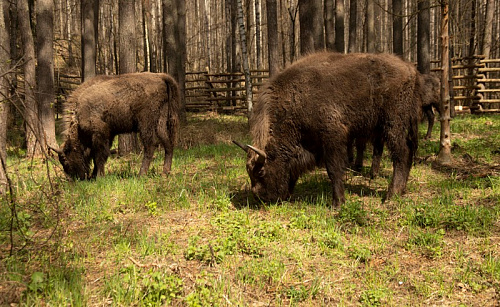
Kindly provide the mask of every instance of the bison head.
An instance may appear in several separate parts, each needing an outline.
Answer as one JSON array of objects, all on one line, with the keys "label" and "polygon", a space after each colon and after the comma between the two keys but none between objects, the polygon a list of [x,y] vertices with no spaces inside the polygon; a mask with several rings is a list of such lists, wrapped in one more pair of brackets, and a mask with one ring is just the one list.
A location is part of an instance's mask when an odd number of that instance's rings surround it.
[{"label": "bison head", "polygon": [[248,158],[246,167],[251,181],[251,188],[252,192],[256,197],[265,202],[274,202],[280,200],[286,200],[293,191],[297,179],[294,179],[291,175],[290,166],[283,158],[272,155],[267,155],[264,151],[249,145],[243,145],[235,141],[233,142],[247,152]]},{"label": "bison head", "polygon": [[55,150],[58,154],[59,160],[67,176],[73,179],[77,179],[84,180],[90,178],[90,149],[85,147],[78,139],[78,134],[75,128],[71,126],[69,136],[64,143],[61,149]]}]

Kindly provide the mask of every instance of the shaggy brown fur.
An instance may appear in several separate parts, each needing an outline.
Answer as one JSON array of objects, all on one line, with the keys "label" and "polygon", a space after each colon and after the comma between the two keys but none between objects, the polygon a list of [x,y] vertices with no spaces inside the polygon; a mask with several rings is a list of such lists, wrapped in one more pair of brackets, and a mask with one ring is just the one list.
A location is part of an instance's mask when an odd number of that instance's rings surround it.
[{"label": "shaggy brown fur", "polygon": [[[350,140],[347,148],[349,163],[353,165],[354,170],[359,171],[362,169],[364,152],[368,141],[372,142],[373,146],[372,164],[370,171],[370,177],[374,178],[379,173],[381,159],[383,151],[383,141],[381,138],[374,135],[369,134],[363,137],[359,137],[354,140]],[[428,128],[425,139],[430,139],[435,118],[433,107],[439,112],[440,90],[440,79],[431,74],[419,74],[420,92],[420,101],[422,105],[422,111],[428,121]],[[356,151],[356,159],[354,162],[354,157],[352,149],[352,144],[355,143]]]},{"label": "shaggy brown fur", "polygon": [[[81,179],[93,178],[98,175],[104,175],[104,165],[110,154],[110,147],[115,136],[123,133],[138,132],[144,148],[144,156],[139,175],[146,174],[156,148],[160,143],[163,147],[165,152],[163,171],[166,175],[170,172],[174,146],[178,129],[179,119],[180,100],[179,87],[173,78],[166,74],[144,73],[133,73],[116,76],[98,76],[82,84],[71,96],[67,102],[65,115],[66,139],[58,152],[60,161],[67,175]],[[90,176],[90,160],[94,160],[94,169]]]},{"label": "shaggy brown fur", "polygon": [[377,137],[385,140],[391,153],[394,168],[393,177],[388,190],[387,198],[404,191],[418,142],[417,134],[420,104],[418,74],[413,65],[405,62],[395,56],[384,54],[343,54],[322,52],[308,56],[298,61],[270,80],[263,89],[254,107],[254,111],[250,119],[250,125],[255,147],[265,152],[265,158],[252,150],[248,150],[247,170],[251,180],[253,194],[265,201],[273,201],[289,197],[300,175],[316,166],[325,165],[332,184],[334,207],[345,201],[344,192],[343,177],[347,164],[347,141],[375,131]]}]

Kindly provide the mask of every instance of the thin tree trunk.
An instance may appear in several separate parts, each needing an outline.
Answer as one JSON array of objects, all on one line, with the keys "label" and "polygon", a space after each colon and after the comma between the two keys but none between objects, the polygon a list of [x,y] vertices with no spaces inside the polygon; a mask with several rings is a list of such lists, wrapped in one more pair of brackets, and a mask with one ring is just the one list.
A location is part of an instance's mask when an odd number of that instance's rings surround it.
[{"label": "thin tree trunk", "polygon": [[327,50],[335,51],[335,41],[336,40],[334,13],[335,15],[334,8],[334,0],[325,0],[324,2],[325,20],[324,18],[325,36],[325,45]]},{"label": "thin tree trunk", "polygon": [[358,47],[357,46],[357,0],[350,0],[349,15],[349,34],[348,51],[349,53],[353,53],[357,51]]},{"label": "thin tree trunk", "polygon": [[429,10],[430,4],[429,0],[421,0],[418,4],[417,29],[417,67],[420,72],[425,74],[430,73],[430,8]]},{"label": "thin tree trunk", "polygon": [[375,25],[375,5],[374,0],[367,0],[366,24],[366,29],[367,29],[366,33],[367,45],[367,52],[372,53],[376,52],[376,46]]},{"label": "thin tree trunk", "polygon": [[317,16],[315,5],[315,1],[309,0],[298,0],[299,11],[300,41],[300,53],[303,55],[314,52],[315,48],[315,40],[316,36],[314,23]]},{"label": "thin tree trunk", "polygon": [[96,63],[97,31],[98,12],[99,2],[98,0],[82,0],[82,9],[81,7],[82,20],[82,81],[86,81],[96,75]]},{"label": "thin tree trunk", "polygon": [[[0,161],[0,195],[4,194],[7,188],[7,176],[6,169],[2,166],[6,166],[7,152],[6,150],[7,146],[7,122],[9,111],[8,99],[9,95],[9,75],[0,77]],[[9,2],[4,2],[0,4],[0,46],[3,46],[0,49],[0,72],[5,72],[9,70],[10,48],[10,41],[8,28],[10,28],[9,21]]]},{"label": "thin tree trunk", "polygon": [[277,10],[277,5],[276,0],[266,0],[267,15],[267,19],[268,43],[268,49],[269,55],[268,59],[269,71],[269,77],[274,76],[278,72],[279,68],[278,38]]},{"label": "thin tree trunk", "polygon": [[[135,0],[119,0],[119,11],[118,15],[119,19],[119,70],[120,74],[132,73],[136,72],[136,51],[135,28]],[[139,147],[137,137],[133,132],[132,133],[119,135],[118,151],[121,156],[131,153],[132,151],[139,152]]]},{"label": "thin tree trunk", "polygon": [[403,56],[403,34],[402,11],[402,0],[392,0],[393,20],[393,53],[398,55]]},{"label": "thin tree trunk", "polygon": [[442,48],[441,59],[441,65],[442,69],[441,74],[441,105],[440,103],[441,114],[440,149],[438,155],[438,162],[445,164],[450,163],[452,159],[451,154],[451,140],[450,123],[451,119],[450,108],[450,103],[449,82],[448,83],[449,74],[449,0],[442,0],[441,8],[442,14],[441,37],[441,44]]},{"label": "thin tree trunk", "polygon": [[185,110],[185,90],[186,68],[187,47],[186,44],[186,4],[185,0],[176,0],[177,20],[175,31],[176,35],[176,48],[177,52],[176,61],[177,77],[177,81],[179,85],[181,105],[181,111],[180,118],[182,123],[186,123],[187,121]]},{"label": "thin tree trunk", "polygon": [[290,37],[290,62],[294,62],[294,61],[296,57],[296,19],[298,11],[298,4],[294,9],[291,5],[288,9],[288,11],[291,21],[290,32],[291,30]]},{"label": "thin tree trunk", "polygon": [[28,4],[28,0],[18,0],[18,13],[19,23],[23,46],[24,56],[24,78],[25,88],[24,115],[26,136],[27,152],[27,157],[31,157],[39,155],[41,153],[41,149],[39,141],[39,130],[38,107],[35,98],[36,79],[35,70],[35,57],[34,42],[30,24],[30,20]]},{"label": "thin tree trunk", "polygon": [[243,15],[242,0],[237,0],[237,10],[239,29],[240,38],[242,49],[242,59],[245,78],[246,98],[247,107],[249,116],[252,112],[253,108],[252,99],[252,84],[250,74],[249,63],[247,51],[246,40],[245,26],[243,20]]},{"label": "thin tree trunk", "polygon": [[43,35],[37,35],[37,51],[38,57],[36,70],[36,74],[38,83],[37,100],[39,111],[41,133],[39,142],[40,141],[42,148],[46,148],[47,145],[56,147],[55,122],[54,102],[55,98],[54,85],[54,76],[53,39],[54,37],[53,32],[54,24],[53,20],[54,4],[54,0],[38,0],[36,5],[37,33],[43,33]]},{"label": "thin tree trunk", "polygon": [[335,21],[335,49],[337,52],[344,53],[345,51],[345,46],[344,25],[345,11],[344,4],[344,0],[336,0]]},{"label": "thin tree trunk", "polygon": [[259,0],[255,0],[255,22],[256,42],[256,67],[257,69],[261,69],[262,65],[261,46],[262,42],[261,41],[261,30],[260,23],[261,25],[260,8],[260,2]]},{"label": "thin tree trunk", "polygon": [[[486,0],[486,16],[485,25],[484,38],[483,49],[482,54],[488,59],[490,58],[490,54],[492,45],[493,31],[494,20],[495,6],[495,1],[493,0]],[[498,6],[498,1],[497,4]]]}]

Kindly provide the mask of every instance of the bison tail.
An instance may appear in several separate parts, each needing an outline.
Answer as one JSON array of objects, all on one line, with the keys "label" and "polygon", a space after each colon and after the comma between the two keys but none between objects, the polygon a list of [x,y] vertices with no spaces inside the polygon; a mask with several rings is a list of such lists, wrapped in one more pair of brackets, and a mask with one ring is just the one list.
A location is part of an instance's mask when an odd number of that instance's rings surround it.
[{"label": "bison tail", "polygon": [[158,124],[158,133],[166,139],[168,139],[174,144],[176,141],[179,123],[179,114],[181,105],[180,100],[180,96],[179,87],[176,81],[170,76],[165,74],[164,79],[166,86],[166,99],[164,100],[160,110],[160,116]]}]

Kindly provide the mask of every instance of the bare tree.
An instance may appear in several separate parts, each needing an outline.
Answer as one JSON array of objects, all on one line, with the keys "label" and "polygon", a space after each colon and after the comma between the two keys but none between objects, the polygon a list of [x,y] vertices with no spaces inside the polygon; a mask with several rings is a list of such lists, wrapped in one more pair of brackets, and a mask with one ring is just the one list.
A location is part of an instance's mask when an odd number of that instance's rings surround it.
[{"label": "bare tree", "polygon": [[7,185],[7,176],[5,168],[7,156],[6,148],[7,142],[7,122],[9,106],[8,107],[9,86],[8,75],[6,74],[9,69],[10,49],[10,41],[8,29],[10,28],[8,16],[9,5],[7,2],[3,2],[0,6],[0,74],[3,74],[0,77],[0,161],[0,195],[5,193]]},{"label": "bare tree", "polygon": [[[484,41],[482,50],[482,54],[484,54],[486,58],[490,58],[490,54],[491,50],[493,35],[494,16],[495,10],[495,1],[491,0],[486,0],[486,18],[485,22]],[[497,4],[498,6],[498,0],[497,2],[496,0]]]},{"label": "bare tree", "polygon": [[324,17],[325,39],[325,45],[327,50],[335,50],[335,38],[336,40],[335,34],[334,5],[334,1],[336,0],[325,0],[324,3],[325,19]]},{"label": "bare tree", "polygon": [[441,112],[440,149],[438,155],[438,161],[443,164],[450,163],[451,161],[451,138],[450,123],[451,119],[450,100],[450,92],[448,79],[449,77],[449,4],[448,0],[442,0],[441,4],[442,17],[441,32],[441,101],[440,106]]},{"label": "bare tree", "polygon": [[298,0],[299,10],[300,36],[300,51],[302,55],[318,50],[323,49],[324,45],[323,33],[322,28],[323,28],[322,15],[322,5],[318,6],[319,2],[321,5],[321,0]]},{"label": "bare tree", "polygon": [[277,11],[277,5],[276,0],[266,0],[267,15],[267,19],[268,27],[267,25],[268,39],[268,49],[269,55],[268,59],[269,71],[269,75],[271,76],[275,75],[278,71],[279,64],[278,43],[278,34]]},{"label": "bare tree", "polygon": [[376,52],[376,45],[375,24],[375,5],[374,0],[367,0],[366,19],[366,36],[367,50],[370,54]]},{"label": "bare tree", "polygon": [[345,14],[344,1],[345,0],[336,0],[335,8],[335,50],[338,52],[344,53],[345,49],[344,23]]},{"label": "bare tree", "polygon": [[357,44],[357,0],[350,0],[349,15],[349,37],[348,48],[348,52],[352,53],[357,51],[358,47]]},{"label": "bare tree", "polygon": [[[119,19],[119,70],[120,74],[123,74],[136,72],[136,48],[135,25],[135,0],[119,0],[119,11],[118,15]],[[131,133],[132,134],[125,134],[119,135],[118,149],[119,155],[125,155],[133,151],[137,152],[139,147],[136,135]]]},{"label": "bare tree", "polygon": [[53,43],[54,37],[53,33],[54,25],[54,0],[38,0],[36,7],[36,21],[37,37],[37,64],[36,68],[37,90],[37,100],[41,125],[41,134],[40,141],[43,148],[49,145],[55,148],[56,144],[54,101],[55,99],[54,84],[54,52]]},{"label": "bare tree", "polygon": [[393,53],[402,56],[403,54],[403,22],[402,0],[392,0],[393,20]]},{"label": "bare tree", "polygon": [[239,29],[241,46],[242,46],[242,59],[245,78],[246,98],[247,106],[249,115],[251,114],[253,109],[252,98],[252,84],[250,74],[249,64],[248,57],[246,42],[246,38],[245,27],[243,20],[243,15],[242,0],[237,0],[237,10]]},{"label": "bare tree", "polygon": [[82,41],[82,81],[88,80],[96,75],[96,55],[97,37],[98,14],[99,0],[82,0],[81,5],[82,33],[81,37]]},{"label": "bare tree", "polygon": [[34,42],[31,27],[28,4],[28,0],[18,0],[17,4],[18,12],[19,24],[23,46],[24,56],[24,88],[25,92],[24,103],[24,115],[26,136],[27,154],[28,158],[41,154],[41,149],[39,141],[38,143],[39,135],[38,107],[35,98],[36,79],[35,70],[35,55]]},{"label": "bare tree", "polygon": [[430,0],[420,0],[418,3],[417,38],[417,66],[419,71],[426,74],[430,72],[430,13]]}]

